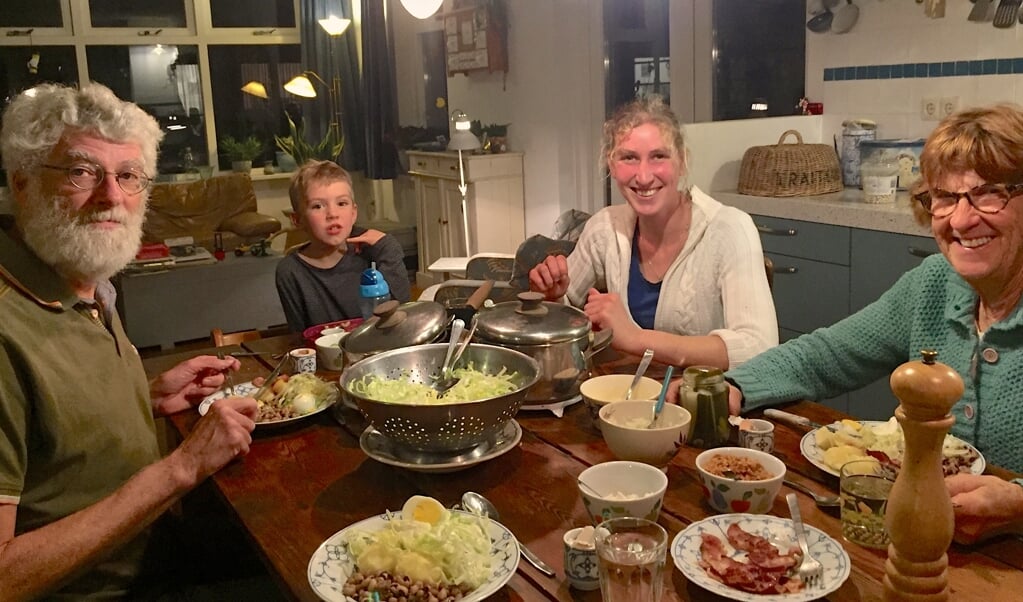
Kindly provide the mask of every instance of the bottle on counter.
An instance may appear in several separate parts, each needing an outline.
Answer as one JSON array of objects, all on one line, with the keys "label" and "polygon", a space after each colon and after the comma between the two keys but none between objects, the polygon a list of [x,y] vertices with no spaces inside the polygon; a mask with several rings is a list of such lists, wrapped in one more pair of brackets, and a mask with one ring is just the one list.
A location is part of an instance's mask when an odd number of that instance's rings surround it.
[{"label": "bottle on counter", "polygon": [[875,153],[862,163],[860,170],[864,202],[871,203],[890,203],[895,201],[899,175],[899,163],[888,153]]},{"label": "bottle on counter", "polygon": [[373,261],[370,268],[363,271],[360,280],[360,303],[359,301],[360,312],[363,319],[368,319],[373,316],[373,311],[378,305],[391,299],[389,287],[382,273],[376,269],[376,265]]}]

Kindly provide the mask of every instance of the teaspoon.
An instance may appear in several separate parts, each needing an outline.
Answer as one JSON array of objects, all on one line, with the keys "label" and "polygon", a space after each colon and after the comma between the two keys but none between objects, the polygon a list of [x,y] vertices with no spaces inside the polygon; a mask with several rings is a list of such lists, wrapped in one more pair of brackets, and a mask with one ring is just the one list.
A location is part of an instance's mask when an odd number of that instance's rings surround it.
[{"label": "teaspoon", "polygon": [[[463,494],[461,501],[463,507],[471,511],[481,514],[485,514],[496,521],[499,520],[499,514],[496,508],[490,501],[480,494],[469,491]],[[519,541],[518,546],[523,557],[539,570],[548,576],[552,577],[556,575],[553,569],[520,542]]]},{"label": "teaspoon", "polygon": [[821,495],[816,493],[812,490],[805,486],[787,479],[782,482],[786,485],[810,496],[818,506],[823,508],[830,507],[839,507],[841,503],[840,497],[836,496]]}]

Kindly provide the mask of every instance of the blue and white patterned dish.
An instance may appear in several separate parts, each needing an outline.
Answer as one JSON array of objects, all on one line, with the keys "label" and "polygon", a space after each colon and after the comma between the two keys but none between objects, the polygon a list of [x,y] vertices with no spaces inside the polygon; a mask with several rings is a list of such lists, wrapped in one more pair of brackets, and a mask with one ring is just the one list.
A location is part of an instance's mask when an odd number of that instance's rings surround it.
[{"label": "blue and white patterned dish", "polygon": [[[310,413],[285,419],[256,422],[256,428],[260,430],[287,425],[310,417],[320,413],[331,407],[334,403],[328,403],[317,408]],[[230,395],[226,387],[204,398],[196,408],[200,415],[204,416],[209,410],[210,405],[217,400],[227,397]],[[233,395],[238,397],[253,396],[260,388],[249,381],[234,385],[234,390]]]},{"label": "blue and white patterned dish", "polygon": [[808,546],[811,554],[823,564],[824,572],[821,587],[785,594],[763,595],[755,594],[732,588],[710,577],[700,565],[702,534],[707,533],[714,535],[722,541],[726,555],[741,561],[745,556],[745,552],[737,551],[729,545],[726,531],[731,524],[736,523],[745,531],[770,539],[795,542],[792,520],[766,515],[734,514],[724,514],[711,517],[690,525],[675,537],[671,545],[671,554],[676,567],[692,582],[712,592],[733,600],[748,602],[805,602],[821,598],[838,589],[850,574],[851,566],[850,558],[840,543],[818,529],[805,524]]},{"label": "blue and white patterned dish", "polygon": [[[307,575],[310,586],[321,599],[330,602],[345,602],[349,599],[341,592],[344,584],[355,569],[355,562],[351,556],[346,542],[347,534],[352,531],[370,531],[382,529],[387,521],[401,518],[401,512],[395,512],[366,519],[342,529],[320,544],[309,561]],[[519,549],[516,539],[504,526],[491,519],[486,519],[488,523],[488,533],[492,543],[491,554],[492,573],[490,579],[461,599],[464,602],[479,602],[500,590],[510,579],[517,569],[519,557]],[[462,511],[451,510],[455,513],[468,514]]]}]

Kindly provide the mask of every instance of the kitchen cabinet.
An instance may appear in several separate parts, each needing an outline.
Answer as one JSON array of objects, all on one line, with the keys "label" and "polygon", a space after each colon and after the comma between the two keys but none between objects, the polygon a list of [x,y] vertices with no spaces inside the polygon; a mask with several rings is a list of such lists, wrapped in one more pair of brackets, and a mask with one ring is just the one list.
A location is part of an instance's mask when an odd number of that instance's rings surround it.
[{"label": "kitchen cabinet", "polygon": [[463,153],[469,240],[465,240],[462,212],[458,158],[457,153],[409,151],[409,174],[413,177],[417,207],[417,227],[419,266],[416,276],[417,287],[425,288],[437,282],[438,276],[427,271],[428,266],[441,257],[463,257],[482,252],[514,254],[525,238],[525,228],[522,153],[510,153],[475,155]]},{"label": "kitchen cabinet", "polygon": [[[939,251],[932,237],[885,232],[758,215],[753,218],[760,234],[764,253],[771,258],[774,266],[773,294],[782,342],[834,323],[871,303],[887,290],[907,271],[918,265],[926,255]],[[822,403],[863,419],[887,420],[897,405],[886,376],[858,390]]]}]

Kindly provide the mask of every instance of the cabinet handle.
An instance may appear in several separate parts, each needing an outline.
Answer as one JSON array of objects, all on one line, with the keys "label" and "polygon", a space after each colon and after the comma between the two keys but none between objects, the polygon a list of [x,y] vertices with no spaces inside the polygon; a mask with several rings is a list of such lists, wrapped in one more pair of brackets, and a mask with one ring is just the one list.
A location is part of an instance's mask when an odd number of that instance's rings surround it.
[{"label": "cabinet handle", "polygon": [[762,225],[756,225],[758,232],[762,234],[793,237],[797,235],[798,231],[795,229],[777,229]]},{"label": "cabinet handle", "polygon": [[257,36],[261,36],[272,35],[276,32],[276,28],[272,28],[265,30],[256,30],[252,31],[252,35]]},{"label": "cabinet handle", "polygon": [[923,249],[913,246],[909,246],[907,249],[908,253],[913,256],[923,258],[929,257],[929,256],[934,254],[934,252]]},{"label": "cabinet handle", "polygon": [[425,167],[425,162],[417,162],[417,166],[421,168]]},{"label": "cabinet handle", "polygon": [[451,171],[456,172],[458,171],[458,167],[456,165],[452,165],[448,167]]},{"label": "cabinet handle", "polygon": [[151,30],[143,30],[137,31],[137,36],[158,36],[162,31],[162,27],[161,29]]},{"label": "cabinet handle", "polygon": [[773,268],[773,274],[794,274],[798,273],[798,267],[777,267],[777,266]]},{"label": "cabinet handle", "polygon": [[446,220],[438,219],[438,223],[441,225],[446,225],[448,224],[448,220]]}]

